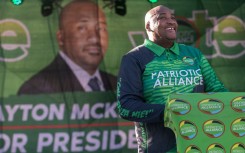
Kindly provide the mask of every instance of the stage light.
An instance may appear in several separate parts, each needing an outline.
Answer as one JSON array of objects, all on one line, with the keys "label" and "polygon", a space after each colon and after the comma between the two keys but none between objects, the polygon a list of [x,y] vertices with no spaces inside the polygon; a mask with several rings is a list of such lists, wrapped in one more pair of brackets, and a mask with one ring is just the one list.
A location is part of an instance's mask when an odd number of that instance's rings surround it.
[{"label": "stage light", "polygon": [[153,3],[155,3],[159,1],[157,0],[148,0],[148,2]]},{"label": "stage light", "polygon": [[51,15],[53,11],[53,2],[55,1],[51,0],[42,0],[41,13],[44,17]]},{"label": "stage light", "polygon": [[127,13],[126,8],[126,0],[115,0],[115,13],[122,16],[126,15],[126,11]]},{"label": "stage light", "polygon": [[21,5],[22,4],[24,0],[11,0],[14,5]]}]

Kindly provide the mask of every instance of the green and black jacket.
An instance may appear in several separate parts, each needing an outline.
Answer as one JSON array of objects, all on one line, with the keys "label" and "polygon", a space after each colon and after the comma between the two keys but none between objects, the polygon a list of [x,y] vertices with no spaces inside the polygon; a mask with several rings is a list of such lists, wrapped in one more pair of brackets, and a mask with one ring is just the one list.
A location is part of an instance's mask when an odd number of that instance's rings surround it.
[{"label": "green and black jacket", "polygon": [[121,117],[127,120],[134,121],[136,128],[136,135],[139,148],[139,153],[163,153],[175,146],[175,137],[173,132],[168,128],[164,128],[164,113],[165,103],[169,94],[174,93],[208,92],[222,92],[227,90],[217,77],[204,55],[196,48],[182,44],[175,43],[171,48],[167,49],[160,46],[154,43],[149,40],[145,40],[144,44],[135,48],[122,57],[118,78],[118,87],[117,91],[118,105],[118,109]]}]

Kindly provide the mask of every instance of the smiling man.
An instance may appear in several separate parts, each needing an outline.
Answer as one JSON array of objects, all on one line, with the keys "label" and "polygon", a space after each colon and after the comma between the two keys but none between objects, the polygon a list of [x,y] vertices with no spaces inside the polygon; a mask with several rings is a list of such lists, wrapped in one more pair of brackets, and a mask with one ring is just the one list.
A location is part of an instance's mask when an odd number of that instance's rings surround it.
[{"label": "smiling man", "polygon": [[41,94],[65,92],[83,91],[87,92],[92,91],[102,91],[115,90],[117,78],[114,76],[98,69],[99,66],[102,61],[108,46],[108,34],[105,14],[97,4],[89,0],[73,0],[62,9],[59,18],[59,29],[57,33],[57,39],[60,51],[52,63],[24,83],[19,90],[18,94]]},{"label": "smiling man", "polygon": [[227,90],[216,76],[214,71],[209,64],[207,60],[201,52],[196,48],[176,43],[177,31],[178,25],[172,10],[167,7],[160,5],[148,11],[145,17],[145,27],[148,37],[143,44],[133,49],[125,55],[124,55],[122,59],[118,77],[117,93],[119,114],[123,118],[135,122],[137,142],[138,142],[138,153],[165,153],[175,147],[176,143],[174,133],[168,128],[164,127],[164,111],[166,102],[169,94],[174,93],[209,92],[222,92]]}]

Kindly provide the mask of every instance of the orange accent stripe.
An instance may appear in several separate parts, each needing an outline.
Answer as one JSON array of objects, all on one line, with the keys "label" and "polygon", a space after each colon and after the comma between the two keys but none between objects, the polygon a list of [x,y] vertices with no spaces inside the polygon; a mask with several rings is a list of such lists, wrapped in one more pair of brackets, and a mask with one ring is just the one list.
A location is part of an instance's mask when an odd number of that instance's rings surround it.
[{"label": "orange accent stripe", "polygon": [[120,122],[116,123],[99,123],[83,124],[72,124],[56,125],[33,125],[13,126],[0,126],[0,130],[20,130],[37,129],[55,129],[72,128],[83,128],[98,127],[102,127],[119,126],[132,126],[134,125],[133,122]]}]

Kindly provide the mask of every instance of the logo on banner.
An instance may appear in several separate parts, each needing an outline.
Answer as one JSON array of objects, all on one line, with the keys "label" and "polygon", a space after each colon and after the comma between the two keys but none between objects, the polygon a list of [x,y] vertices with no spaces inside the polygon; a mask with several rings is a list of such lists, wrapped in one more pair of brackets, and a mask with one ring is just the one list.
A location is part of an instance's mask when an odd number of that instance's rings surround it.
[{"label": "logo on banner", "polygon": [[230,129],[231,127],[231,131],[235,136],[240,137],[241,137],[245,136],[245,118],[239,118],[235,120],[232,122]]},{"label": "logo on banner", "polygon": [[25,25],[21,22],[17,20],[13,19],[3,19],[5,20],[0,20],[0,33],[1,47],[4,53],[0,55],[0,62],[15,62],[24,59],[28,54],[28,50],[30,47],[30,35],[29,31]]},{"label": "logo on banner", "polygon": [[202,153],[200,149],[196,146],[194,145],[192,145],[188,147],[187,148],[185,151],[185,153]]},{"label": "logo on banner", "polygon": [[211,114],[211,115],[220,113],[223,109],[224,108],[224,104],[220,101],[215,99],[205,99],[203,100],[198,103],[198,107],[200,111],[206,114]]},{"label": "logo on banner", "polygon": [[240,143],[236,143],[231,147],[231,151],[229,152],[234,153],[244,153],[245,152],[245,148],[244,144]]},{"label": "logo on banner", "polygon": [[189,121],[181,121],[179,127],[180,131],[180,135],[185,139],[187,140],[191,140],[192,139],[196,137],[194,136],[196,136],[198,132],[197,128],[195,124]]},{"label": "logo on banner", "polygon": [[207,152],[208,153],[225,153],[226,152],[223,146],[219,144],[215,143],[213,145],[212,143],[209,147],[208,145]]},{"label": "logo on banner", "polygon": [[232,109],[238,112],[245,112],[245,96],[241,96],[239,97],[238,97],[234,99],[231,101],[231,105]]},{"label": "logo on banner", "polygon": [[206,135],[212,138],[216,138],[221,136],[224,132],[225,130],[225,126],[221,121],[215,120],[210,120],[206,121],[203,125],[203,130]]},{"label": "logo on banner", "polygon": [[188,113],[191,109],[191,105],[187,102],[183,100],[179,99],[172,99],[172,101],[171,99],[169,103],[170,107],[170,108],[174,114],[180,115],[184,115]]}]

